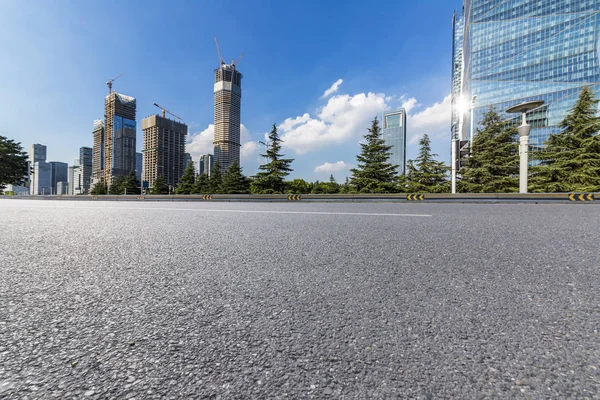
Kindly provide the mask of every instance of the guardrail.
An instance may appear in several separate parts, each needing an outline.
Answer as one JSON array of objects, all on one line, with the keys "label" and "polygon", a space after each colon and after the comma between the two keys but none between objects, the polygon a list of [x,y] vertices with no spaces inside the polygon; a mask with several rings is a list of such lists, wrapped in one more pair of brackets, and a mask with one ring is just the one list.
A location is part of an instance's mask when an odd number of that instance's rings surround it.
[{"label": "guardrail", "polygon": [[254,202],[408,202],[412,203],[429,202],[484,203],[509,203],[513,202],[528,203],[551,202],[576,203],[593,203],[600,204],[600,193],[530,193],[526,194],[510,193],[483,193],[461,194],[431,193],[402,193],[398,194],[280,194],[258,195],[243,194],[239,195],[217,194],[177,195],[78,195],[74,196],[62,195],[21,196],[17,195],[0,196],[1,199],[63,200],[80,201],[183,201]]}]

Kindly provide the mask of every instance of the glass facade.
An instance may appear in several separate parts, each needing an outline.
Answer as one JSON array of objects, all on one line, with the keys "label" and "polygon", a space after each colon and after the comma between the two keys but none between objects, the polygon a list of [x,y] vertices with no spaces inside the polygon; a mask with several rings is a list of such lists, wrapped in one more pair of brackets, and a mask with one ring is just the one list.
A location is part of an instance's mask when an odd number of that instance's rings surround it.
[{"label": "glass facade", "polygon": [[[529,114],[528,121],[532,126],[530,141],[532,146],[542,146],[549,135],[560,131],[558,125],[575,102],[583,86],[589,86],[596,94],[600,94],[600,45],[600,0],[464,0],[462,18],[453,20],[452,116],[451,134],[453,138],[468,139],[471,124],[469,105],[474,95],[473,111],[474,127],[475,131],[485,112],[492,106],[501,113],[513,105],[532,100],[544,100],[545,104]],[[520,115],[504,115],[516,124],[520,124]]]},{"label": "glass facade", "polygon": [[397,173],[404,174],[405,170],[406,150],[406,116],[404,108],[391,111],[384,112],[383,117],[383,123],[382,136],[388,146],[392,147],[390,151],[391,153],[389,161],[392,165],[398,165]]}]

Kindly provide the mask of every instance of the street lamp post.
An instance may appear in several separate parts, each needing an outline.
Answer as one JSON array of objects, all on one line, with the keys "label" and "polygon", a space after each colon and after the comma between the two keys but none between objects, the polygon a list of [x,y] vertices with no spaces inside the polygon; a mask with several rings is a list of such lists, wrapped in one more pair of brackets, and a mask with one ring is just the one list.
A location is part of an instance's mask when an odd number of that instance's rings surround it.
[{"label": "street lamp post", "polygon": [[528,161],[529,135],[531,126],[527,124],[526,113],[531,110],[539,107],[544,104],[544,100],[537,100],[535,101],[526,102],[513,106],[506,110],[507,113],[522,113],[522,124],[517,128],[520,138],[519,148],[520,168],[519,191],[521,193],[528,193]]}]

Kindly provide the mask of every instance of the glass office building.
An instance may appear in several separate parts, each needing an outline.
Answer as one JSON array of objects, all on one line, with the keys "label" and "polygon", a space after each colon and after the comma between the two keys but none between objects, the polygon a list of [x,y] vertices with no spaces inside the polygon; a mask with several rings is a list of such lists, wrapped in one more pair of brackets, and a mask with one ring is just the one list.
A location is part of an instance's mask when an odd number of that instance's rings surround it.
[{"label": "glass office building", "polygon": [[396,110],[384,112],[383,115],[383,123],[382,136],[387,145],[392,147],[390,150],[391,154],[389,160],[390,164],[399,166],[397,170],[398,174],[404,174],[405,170],[406,156],[406,115],[405,110],[402,108]]},{"label": "glass office building", "polygon": [[[511,106],[525,101],[544,100],[544,105],[528,113],[528,120],[531,125],[530,142],[532,146],[542,146],[549,135],[560,131],[558,125],[575,102],[583,86],[589,86],[598,96],[600,79],[599,41],[600,37],[600,0],[464,0],[462,17],[453,16],[452,80],[452,112],[451,135],[453,139],[468,140],[471,129],[476,130],[485,113],[492,106],[501,113]],[[520,116],[503,114],[518,124]]]}]

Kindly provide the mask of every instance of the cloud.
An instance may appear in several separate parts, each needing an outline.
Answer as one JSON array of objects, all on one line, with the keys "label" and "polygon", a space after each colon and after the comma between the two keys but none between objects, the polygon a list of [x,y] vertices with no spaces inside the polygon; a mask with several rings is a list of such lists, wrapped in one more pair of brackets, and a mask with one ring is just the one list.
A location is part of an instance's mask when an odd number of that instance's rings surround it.
[{"label": "cloud", "polygon": [[294,118],[287,118],[279,127],[284,146],[293,150],[298,154],[304,154],[322,148],[354,140],[358,141],[374,117],[380,115],[388,106],[385,100],[385,94],[379,93],[361,93],[351,96],[347,94],[334,96],[328,99],[327,104],[318,111],[316,117],[312,117],[307,113]]},{"label": "cloud", "polygon": [[[209,124],[207,128],[200,132],[190,135],[188,142],[186,145],[186,152],[190,153],[195,161],[199,160],[200,156],[206,154],[213,154],[214,150],[213,142],[214,136],[214,124]],[[242,124],[240,124],[240,141],[241,143],[240,156],[242,160],[247,160],[258,154],[258,143],[251,140],[251,136],[249,130]]]},{"label": "cloud", "polygon": [[408,144],[416,144],[422,136],[426,133],[432,138],[449,138],[450,121],[451,113],[451,96],[449,93],[441,102],[437,102],[423,110],[413,115],[408,114],[407,127],[407,133],[409,136]]},{"label": "cloud", "polygon": [[419,105],[418,104],[416,98],[412,97],[406,100],[403,99],[403,103],[402,103],[401,107],[405,109],[406,113],[409,114],[415,106]]},{"label": "cloud", "polygon": [[343,79],[339,78],[336,82],[334,82],[330,88],[325,91],[322,97],[323,98],[325,98],[338,91],[339,86],[343,83]]},{"label": "cloud", "polygon": [[337,172],[343,170],[347,170],[353,167],[353,165],[348,164],[343,161],[339,161],[334,163],[325,162],[324,164],[317,166],[314,170],[314,172],[319,173],[330,173]]}]

